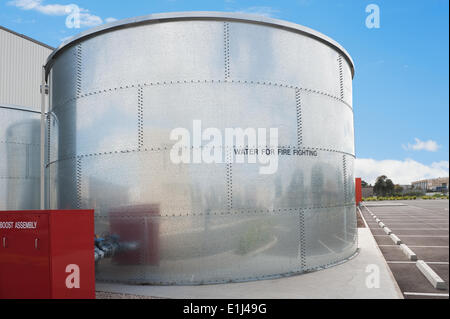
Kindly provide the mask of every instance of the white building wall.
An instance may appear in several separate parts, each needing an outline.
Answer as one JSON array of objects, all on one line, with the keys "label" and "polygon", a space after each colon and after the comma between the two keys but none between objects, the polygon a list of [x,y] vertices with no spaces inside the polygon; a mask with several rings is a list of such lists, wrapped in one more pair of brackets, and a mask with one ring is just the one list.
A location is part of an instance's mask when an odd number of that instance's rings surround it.
[{"label": "white building wall", "polygon": [[40,89],[42,64],[44,64],[52,49],[27,38],[16,34],[4,28],[0,27],[0,104],[25,106],[40,111]]}]

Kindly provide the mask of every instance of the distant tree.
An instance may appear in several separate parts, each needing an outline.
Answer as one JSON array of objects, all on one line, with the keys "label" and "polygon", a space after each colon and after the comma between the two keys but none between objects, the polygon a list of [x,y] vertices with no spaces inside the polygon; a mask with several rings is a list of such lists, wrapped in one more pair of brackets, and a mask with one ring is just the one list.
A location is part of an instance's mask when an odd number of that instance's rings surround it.
[{"label": "distant tree", "polygon": [[395,186],[394,185],[394,184],[391,179],[386,179],[386,194],[389,195],[393,195]]},{"label": "distant tree", "polygon": [[361,182],[361,186],[364,187],[368,187],[369,185],[366,181],[362,180]]},{"label": "distant tree", "polygon": [[385,181],[387,177],[384,175],[377,177],[373,190],[374,194],[378,196],[385,196],[385,188],[386,186]]},{"label": "distant tree", "polygon": [[383,175],[377,178],[373,190],[375,195],[380,196],[392,195],[394,192],[394,184],[391,179],[388,179],[387,176]]},{"label": "distant tree", "polygon": [[397,185],[394,186],[394,194],[397,195],[402,195],[404,190],[403,187],[397,184]]}]

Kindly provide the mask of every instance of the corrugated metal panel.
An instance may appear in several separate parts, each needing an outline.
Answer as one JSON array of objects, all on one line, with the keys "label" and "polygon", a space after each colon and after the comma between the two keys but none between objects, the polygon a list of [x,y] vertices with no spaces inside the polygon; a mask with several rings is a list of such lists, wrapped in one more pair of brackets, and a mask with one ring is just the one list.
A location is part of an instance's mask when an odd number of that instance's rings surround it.
[{"label": "corrugated metal panel", "polygon": [[6,104],[28,106],[40,111],[40,94],[39,87],[41,80],[41,69],[52,50],[22,37],[2,29],[0,29],[0,104]]}]

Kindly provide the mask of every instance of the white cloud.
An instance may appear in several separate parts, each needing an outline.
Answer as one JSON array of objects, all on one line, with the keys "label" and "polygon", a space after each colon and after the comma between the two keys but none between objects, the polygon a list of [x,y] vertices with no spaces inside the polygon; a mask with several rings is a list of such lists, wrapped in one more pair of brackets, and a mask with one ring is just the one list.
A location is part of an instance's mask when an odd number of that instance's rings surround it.
[{"label": "white cloud", "polygon": [[12,5],[20,8],[25,10],[29,10],[34,9],[38,6],[39,6],[42,1],[43,0],[14,0],[7,3],[10,5]]},{"label": "white cloud", "polygon": [[80,24],[81,26],[92,27],[102,24],[103,24],[103,20],[99,17],[88,13],[80,13]]},{"label": "white cloud", "polygon": [[281,11],[268,6],[253,6],[237,11],[239,13],[255,14],[268,17],[273,17],[278,13]]},{"label": "white cloud", "polygon": [[117,19],[112,17],[109,17],[105,19],[105,22],[108,23],[117,21]]},{"label": "white cloud", "polygon": [[424,150],[428,151],[433,152],[437,151],[440,146],[434,141],[433,140],[423,141],[417,138],[415,138],[415,144],[412,144],[408,143],[407,146],[403,145],[402,144],[403,149],[417,151]]},{"label": "white cloud", "polygon": [[[70,5],[52,4],[42,5],[43,0],[14,0],[7,3],[10,5],[15,6],[23,10],[34,10],[44,14],[49,15],[62,16],[67,14],[67,9]],[[87,11],[84,9],[80,8],[80,11],[85,12]]]},{"label": "white cloud", "polygon": [[[66,5],[55,4],[51,4],[47,5],[39,5],[33,9],[43,14],[48,15],[62,16],[65,15],[70,11]],[[87,11],[81,8],[80,8],[80,12]]]},{"label": "white cloud", "polygon": [[411,159],[406,159],[402,161],[398,160],[383,160],[379,161],[372,159],[367,159],[357,158],[355,165],[355,177],[360,177],[367,182],[373,184],[378,176],[385,175],[389,178],[396,184],[409,184],[414,181],[424,179],[449,176],[449,161],[434,162],[430,165],[426,165]]},{"label": "white cloud", "polygon": [[[72,10],[74,5],[72,4],[65,5],[59,4],[43,4],[43,0],[13,0],[7,3],[23,10],[33,10],[41,13],[46,15],[57,16],[61,16],[68,15]],[[91,14],[88,9],[79,8],[80,16],[80,27],[91,27],[103,24],[103,20],[101,17]],[[108,18],[104,20],[107,22],[115,21],[116,19],[112,18]]]}]

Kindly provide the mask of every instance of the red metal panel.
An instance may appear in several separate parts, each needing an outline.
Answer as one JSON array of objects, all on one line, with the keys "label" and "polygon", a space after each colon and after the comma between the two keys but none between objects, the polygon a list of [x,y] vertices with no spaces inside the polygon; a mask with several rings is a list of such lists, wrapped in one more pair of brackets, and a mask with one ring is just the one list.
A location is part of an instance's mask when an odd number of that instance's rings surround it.
[{"label": "red metal panel", "polygon": [[[51,230],[50,237],[52,298],[61,299],[91,299],[95,298],[94,239],[94,222],[93,211],[87,210],[78,210],[76,211],[64,211],[52,212],[50,215],[50,224]],[[76,284],[69,279],[69,287],[66,286],[66,280],[68,276],[79,276],[79,287],[68,288]]]},{"label": "red metal panel", "polygon": [[49,249],[48,226],[48,218],[47,214],[33,213],[29,212],[19,213],[13,213],[5,215],[0,215],[0,221],[9,224],[11,228],[2,228],[0,233],[1,239],[0,262],[2,266],[0,277],[0,298],[17,299],[37,299],[48,298],[50,292],[49,269]]},{"label": "red metal panel", "polygon": [[355,181],[355,195],[356,205],[359,205],[362,200],[362,191],[361,178],[356,178]]},{"label": "red metal panel", "polygon": [[[89,211],[22,211],[0,212],[0,298],[5,299],[72,298],[95,298],[94,251],[94,245],[93,241],[94,233],[93,210]],[[67,286],[67,279],[73,279],[75,274],[79,280],[79,286],[77,280],[71,280]],[[73,272],[74,267],[78,269],[77,274]]]}]

